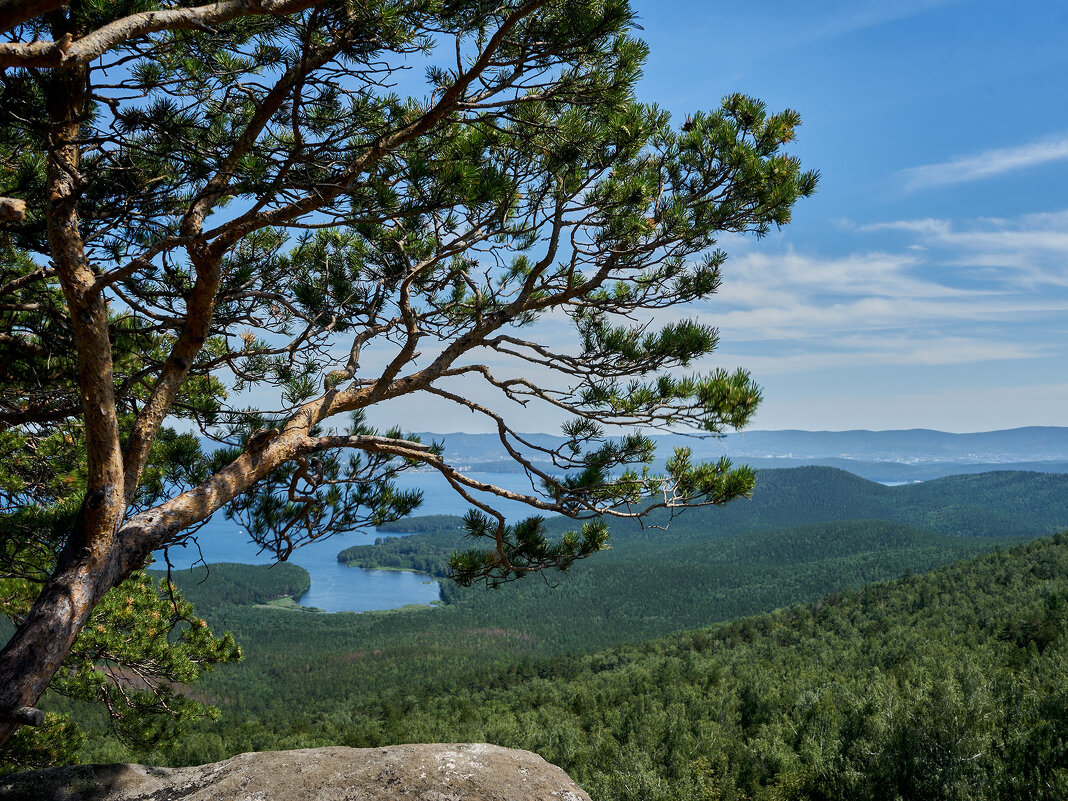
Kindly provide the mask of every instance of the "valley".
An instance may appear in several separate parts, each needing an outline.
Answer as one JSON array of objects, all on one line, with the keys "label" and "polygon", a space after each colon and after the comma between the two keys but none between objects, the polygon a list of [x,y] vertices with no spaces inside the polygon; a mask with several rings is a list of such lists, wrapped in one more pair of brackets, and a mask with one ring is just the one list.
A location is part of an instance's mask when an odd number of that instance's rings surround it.
[{"label": "valley", "polygon": [[[196,689],[221,709],[220,721],[197,724],[164,750],[133,755],[104,733],[87,709],[76,710],[97,733],[82,750],[85,760],[195,764],[247,751],[339,744],[363,746],[400,742],[482,740],[534,750],[568,770],[598,799],[792,797],[785,789],[838,787],[842,798],[870,787],[859,768],[845,741],[860,726],[887,771],[906,729],[875,725],[889,713],[936,716],[935,703],[958,703],[972,681],[988,689],[976,697],[983,709],[963,712],[988,721],[1009,692],[1025,694],[1032,713],[1058,697],[1051,686],[1066,620],[1059,610],[1065,540],[1042,538],[1068,527],[1068,477],[1017,472],[986,473],[898,487],[882,486],[827,467],[760,472],[755,498],[719,509],[692,510],[663,531],[614,526],[611,550],[578,564],[564,576],[534,577],[491,590],[441,583],[445,606],[359,614],[305,614],[253,604],[267,594],[299,591],[307,576],[292,566],[213,568],[176,581],[216,631],[232,630],[245,651],[244,661],[212,672]],[[463,542],[455,516],[415,518],[385,527],[423,530],[398,539],[381,530],[378,544],[346,549],[338,558],[360,566],[416,569],[440,576],[449,553]],[[939,736],[933,717],[908,724],[936,742]],[[989,738],[992,728],[985,722],[967,737]],[[823,732],[819,754],[812,751],[815,732]],[[884,706],[870,706],[867,687]],[[953,669],[927,674],[936,663]]]}]

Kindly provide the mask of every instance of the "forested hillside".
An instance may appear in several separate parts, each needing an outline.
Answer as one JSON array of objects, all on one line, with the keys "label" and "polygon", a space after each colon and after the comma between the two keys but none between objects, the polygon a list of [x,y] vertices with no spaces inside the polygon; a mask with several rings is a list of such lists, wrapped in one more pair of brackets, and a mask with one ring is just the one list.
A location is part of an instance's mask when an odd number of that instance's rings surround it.
[{"label": "forested hillside", "polygon": [[1068,539],[1060,535],[941,569],[830,596],[819,601],[666,639],[577,658],[540,659],[458,680],[446,678],[417,699],[401,687],[355,707],[339,731],[351,743],[485,740],[534,750],[573,774],[598,801],[709,799],[1061,799],[1068,796]]},{"label": "forested hillside", "polygon": [[[928,482],[889,487],[829,467],[802,467],[793,469],[760,471],[752,500],[736,502],[723,507],[693,510],[673,520],[665,535],[675,537],[713,536],[835,520],[860,519],[880,519],[958,536],[1030,536],[1049,534],[1068,526],[1068,475],[1008,471],[947,477]],[[639,534],[637,524],[614,526],[613,535]],[[649,522],[664,523],[663,517]]]},{"label": "forested hillside", "polygon": [[[943,564],[994,546],[990,540],[952,538],[878,521],[853,521],[725,538],[699,552],[690,545],[652,542],[626,544],[575,568],[554,587],[539,579],[513,583],[496,590],[464,589],[444,582],[443,593],[451,602],[444,607],[379,613],[316,615],[262,609],[242,604],[200,609],[215,630],[232,630],[246,653],[243,663],[210,674],[197,689],[223,704],[224,722],[211,728],[225,733],[208,752],[190,752],[189,761],[292,743],[275,730],[288,731],[296,710],[315,720],[358,697],[404,686],[417,697],[421,685],[438,674],[463,675],[493,665],[505,666],[525,657],[585,652],[608,645],[637,641],[818,597],[825,592]],[[234,739],[236,722],[254,717],[262,722],[252,740]]]},{"label": "forested hillside", "polygon": [[[209,674],[195,691],[222,708],[221,720],[196,726],[164,751],[133,754],[104,734],[89,741],[82,758],[190,764],[216,760],[244,751],[326,745],[474,739],[532,749],[573,773],[598,801],[691,798],[980,798],[975,787],[1007,788],[1012,781],[1056,783],[1058,728],[1048,718],[1068,711],[1054,681],[1068,666],[1061,651],[1068,540],[1060,538],[993,554],[924,577],[918,574],[1063,524],[1062,478],[1000,472],[890,489],[829,468],[762,472],[759,492],[740,515],[728,506],[678,518],[667,532],[620,527],[611,549],[549,582],[537,577],[490,590],[442,584],[445,607],[362,614],[308,614],[256,607],[265,600],[299,590],[307,575],[288,568],[212,566],[208,574],[178,576],[214,629],[234,631],[245,652],[244,662]],[[438,571],[461,536],[455,517],[412,520],[427,532],[361,549],[362,559]],[[960,720],[959,740],[944,741],[938,719]],[[1001,538],[974,536],[1000,518]],[[1030,773],[1019,773],[1028,753],[1041,763]],[[696,628],[700,631],[650,643],[654,638]],[[884,515],[888,519],[839,519],[849,515]]]},{"label": "forested hillside", "polygon": [[[947,477],[928,482],[891,487],[868,481],[839,469],[822,467],[759,471],[754,498],[720,507],[694,509],[670,521],[654,514],[647,525],[666,525],[666,529],[642,529],[639,524],[613,520],[611,541],[617,550],[629,542],[691,543],[703,550],[711,538],[810,524],[863,519],[888,521],[956,537],[1012,538],[1050,534],[1068,527],[1068,475],[1007,471]],[[411,531],[426,533],[401,539],[383,538],[374,545],[351,547],[339,553],[339,560],[361,567],[407,567],[443,576],[449,553],[464,546],[461,518],[436,515],[407,519],[380,526],[380,533]],[[559,533],[574,524],[558,517],[546,521],[547,530]]]},{"label": "forested hillside", "polygon": [[[542,654],[524,630],[475,628],[449,608],[421,614],[308,615],[232,607],[222,618],[242,625],[251,665],[264,672],[257,699],[219,696],[224,719],[189,735],[167,752],[148,755],[157,761],[194,762],[217,759],[240,751],[336,744],[371,746],[401,742],[486,741],[533,750],[568,771],[599,801],[673,801],[677,799],[916,799],[1064,799],[1068,792],[1068,535],[1057,535],[920,574],[827,595],[817,601],[656,640],[586,654]],[[255,618],[294,625],[246,627]],[[98,740],[94,754],[104,755],[110,746]]]}]

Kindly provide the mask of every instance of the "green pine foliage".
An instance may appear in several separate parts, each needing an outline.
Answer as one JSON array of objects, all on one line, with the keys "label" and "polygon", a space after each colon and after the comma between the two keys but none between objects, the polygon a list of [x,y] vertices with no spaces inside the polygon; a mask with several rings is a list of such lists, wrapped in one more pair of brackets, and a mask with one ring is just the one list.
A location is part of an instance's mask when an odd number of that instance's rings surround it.
[{"label": "green pine foliage", "polygon": [[[46,729],[21,728],[3,748],[0,773],[72,762],[84,738],[79,723],[84,714],[71,715],[83,703],[98,703],[100,710],[88,718],[96,731],[105,720],[111,736],[127,747],[143,750],[176,737],[197,718],[217,716],[217,709],[185,690],[218,665],[238,662],[242,653],[231,634],[216,636],[190,602],[207,600],[196,581],[166,581],[166,574],[137,571],[106,593],[92,613],[51,684]],[[0,515],[0,642],[6,643],[40,591],[41,578],[53,562],[58,535],[70,527],[76,509],[63,495],[69,491],[70,464],[55,454],[43,474],[55,489],[56,501],[47,508]],[[0,473],[15,485],[16,478],[9,464]],[[27,492],[24,477],[20,477],[20,491]],[[183,596],[182,588],[191,589],[192,599]]]},{"label": "green pine foliage", "polygon": [[[724,234],[763,236],[789,222],[796,202],[814,193],[819,177],[791,153],[802,118],[737,92],[681,121],[635,95],[648,50],[627,0],[320,0],[281,6],[239,2],[193,6],[149,0],[71,0],[47,9],[28,2],[6,9],[0,106],[0,196],[13,202],[0,227],[0,526],[0,597],[18,626],[0,652],[0,747],[15,728],[10,710],[35,704],[97,604],[162,548],[183,544],[215,512],[237,518],[258,544],[284,562],[303,543],[409,516],[422,498],[394,485],[402,469],[434,468],[459,490],[480,486],[443,447],[367,426],[363,417],[404,419],[406,396],[430,400],[434,414],[467,410],[493,425],[511,458],[534,480],[528,502],[536,511],[585,518],[572,534],[549,531],[539,517],[506,523],[488,504],[468,520],[473,542],[450,561],[458,582],[499,584],[571,564],[606,548],[608,529],[593,518],[617,514],[619,504],[680,508],[746,497],[754,485],[751,469],[696,464],[681,450],[656,473],[652,432],[681,429],[717,434],[748,423],[762,392],[745,370],[694,372],[717,345],[717,330],[693,310],[720,285]],[[513,403],[543,405],[562,415],[566,440],[549,450],[531,445],[509,420]],[[44,535],[19,520],[59,511],[69,519]],[[502,363],[532,363],[536,380],[494,374]],[[217,446],[209,454],[194,436],[169,427],[178,419]],[[548,337],[543,323],[572,325],[571,339]],[[569,475],[558,481],[535,466],[547,460]],[[652,321],[670,307],[673,321]]]},{"label": "green pine foliage", "polygon": [[[177,738],[198,718],[218,718],[218,710],[187,689],[219,664],[239,662],[242,651],[230,633],[217,637],[175,585],[139,571],[108,593],[96,607],[49,688],[51,700],[44,730],[23,726],[5,746],[0,774],[73,761],[84,739],[82,722],[97,730],[106,721],[108,734],[125,747],[141,751]],[[0,633],[5,642],[14,629],[8,623]],[[97,705],[95,712],[86,712],[85,705]],[[17,609],[3,609],[17,619]],[[25,602],[15,591],[16,605]]]}]

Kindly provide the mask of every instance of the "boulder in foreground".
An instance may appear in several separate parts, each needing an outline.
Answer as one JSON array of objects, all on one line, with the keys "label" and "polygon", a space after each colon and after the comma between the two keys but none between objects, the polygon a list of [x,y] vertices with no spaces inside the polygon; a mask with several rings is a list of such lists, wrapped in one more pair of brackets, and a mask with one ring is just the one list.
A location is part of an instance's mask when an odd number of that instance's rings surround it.
[{"label": "boulder in foreground", "polygon": [[589,796],[562,770],[530,752],[483,744],[419,744],[365,749],[334,747],[243,754],[221,762],[186,768],[161,768],[130,764],[69,766],[25,773],[0,779],[0,798],[4,801],[322,801],[590,801]]}]

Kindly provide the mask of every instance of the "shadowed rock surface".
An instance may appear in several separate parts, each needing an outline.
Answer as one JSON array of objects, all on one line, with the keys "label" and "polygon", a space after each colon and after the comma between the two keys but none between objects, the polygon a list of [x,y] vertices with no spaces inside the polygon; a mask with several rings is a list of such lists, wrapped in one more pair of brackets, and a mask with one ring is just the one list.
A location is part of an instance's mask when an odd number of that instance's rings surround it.
[{"label": "shadowed rock surface", "polygon": [[187,768],[161,768],[130,764],[73,766],[30,772],[0,779],[0,798],[4,801],[302,801],[590,801],[589,796],[560,769],[533,753],[484,744],[422,744],[363,749],[334,747],[243,754],[221,762]]}]

